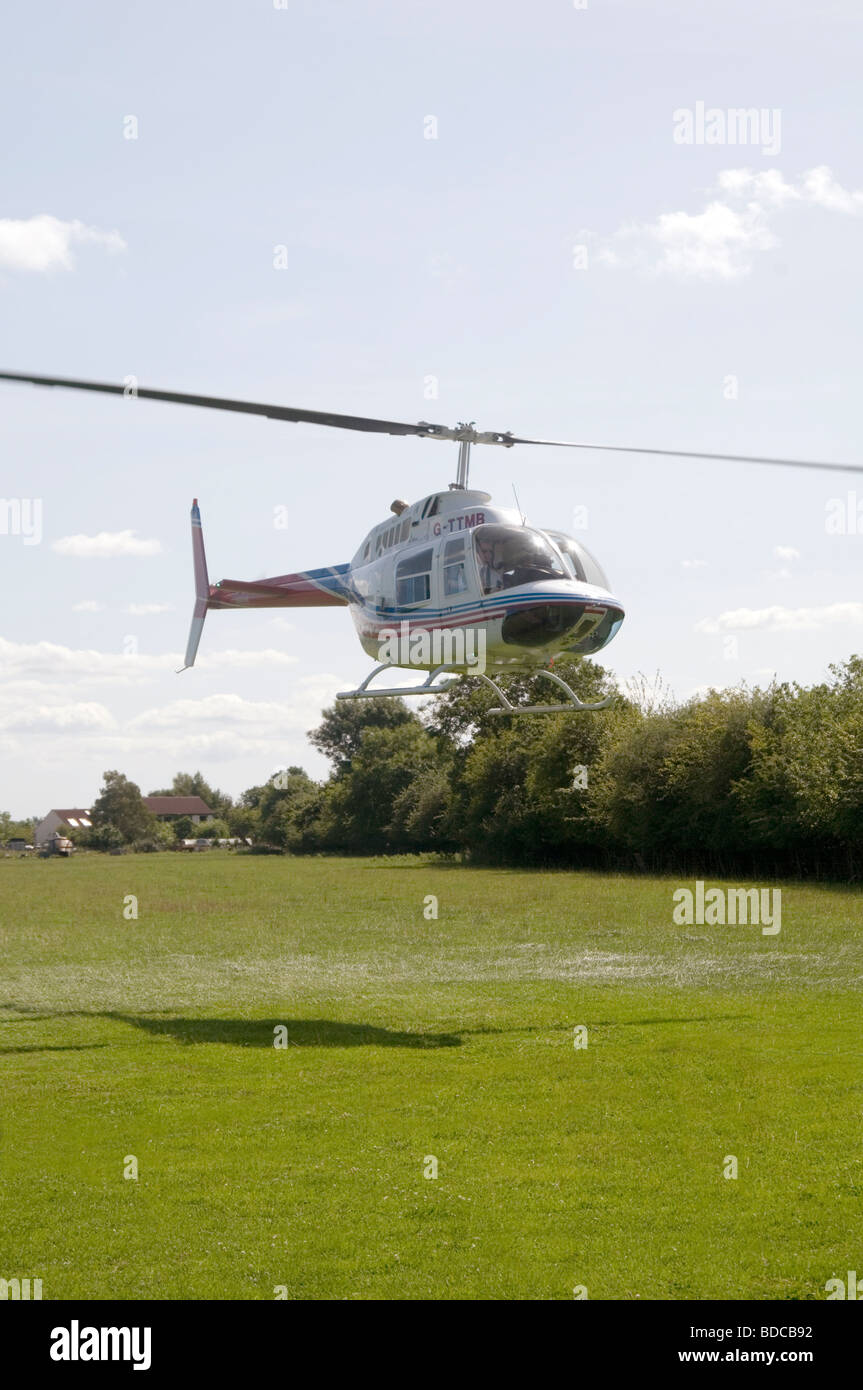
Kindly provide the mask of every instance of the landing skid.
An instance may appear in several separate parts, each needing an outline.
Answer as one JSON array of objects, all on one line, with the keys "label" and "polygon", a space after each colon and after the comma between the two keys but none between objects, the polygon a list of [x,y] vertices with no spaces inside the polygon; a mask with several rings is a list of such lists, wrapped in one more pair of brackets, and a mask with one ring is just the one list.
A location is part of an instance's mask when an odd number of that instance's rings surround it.
[{"label": "landing skid", "polygon": [[513,705],[495,682],[485,675],[480,676],[496,693],[502,702],[502,706],[489,709],[488,714],[540,714],[573,711],[596,711],[608,707],[612,698],[611,694],[600,702],[591,704],[582,702],[564,679],[552,671],[542,668],[532,674],[545,676],[556,684],[564,691],[568,698],[567,702],[561,704],[521,706]]},{"label": "landing skid", "polygon": [[[453,665],[441,665],[429,672],[425,681],[417,686],[369,689],[370,682],[384,670],[394,669],[387,663],[376,666],[356,690],[338,693],[335,698],[339,700],[416,695],[434,695],[443,693],[457,683],[464,674],[482,680],[493,690],[501,702],[501,706],[490,709],[488,713],[497,715],[520,714],[540,714],[573,711],[596,711],[605,708],[611,703],[612,695],[599,702],[590,704],[582,702],[564,679],[552,671],[542,668],[532,674],[544,675],[563,690],[568,698],[565,703],[523,706],[513,704],[494,680],[482,673],[457,671]],[[455,678],[435,684],[436,678],[450,672],[455,672]]]},{"label": "landing skid", "polygon": [[341,700],[350,699],[373,698],[381,696],[432,695],[442,693],[456,683],[457,677],[436,686],[432,683],[438,675],[456,670],[452,665],[441,665],[430,672],[424,682],[418,686],[368,689],[370,682],[384,670],[395,669],[389,662],[376,666],[356,690],[337,693],[336,699]]}]

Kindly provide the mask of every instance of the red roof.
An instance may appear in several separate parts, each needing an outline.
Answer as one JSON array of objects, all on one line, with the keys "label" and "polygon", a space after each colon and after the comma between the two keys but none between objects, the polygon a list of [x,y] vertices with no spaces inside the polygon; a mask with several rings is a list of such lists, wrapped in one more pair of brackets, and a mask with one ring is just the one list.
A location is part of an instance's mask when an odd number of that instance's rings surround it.
[{"label": "red roof", "polygon": [[146,809],[155,815],[172,814],[182,816],[202,815],[211,816],[213,812],[199,796],[148,796],[142,798]]}]

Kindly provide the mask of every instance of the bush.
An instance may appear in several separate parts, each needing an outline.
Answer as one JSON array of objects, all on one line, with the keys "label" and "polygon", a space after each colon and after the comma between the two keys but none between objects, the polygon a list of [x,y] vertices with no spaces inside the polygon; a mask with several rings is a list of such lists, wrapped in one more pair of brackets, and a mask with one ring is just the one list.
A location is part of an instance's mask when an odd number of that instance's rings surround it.
[{"label": "bush", "polygon": [[226,822],[220,819],[214,819],[192,826],[189,835],[183,838],[203,838],[216,840],[229,838],[231,833]]},{"label": "bush", "polygon": [[87,847],[104,852],[111,852],[117,850],[125,844],[123,835],[116,825],[109,822],[92,828],[87,839]]}]

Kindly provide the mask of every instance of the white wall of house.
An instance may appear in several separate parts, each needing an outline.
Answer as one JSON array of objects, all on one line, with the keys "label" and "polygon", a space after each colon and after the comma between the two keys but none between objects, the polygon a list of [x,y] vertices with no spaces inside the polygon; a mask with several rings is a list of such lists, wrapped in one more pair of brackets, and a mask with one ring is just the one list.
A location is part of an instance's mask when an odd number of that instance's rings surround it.
[{"label": "white wall of house", "polygon": [[34,844],[38,846],[46,843],[62,822],[60,818],[55,811],[51,811],[44,819],[37,824],[34,831]]},{"label": "white wall of house", "polygon": [[56,810],[51,810],[45,818],[35,826],[33,842],[37,847],[48,843],[60,826],[66,824]]}]

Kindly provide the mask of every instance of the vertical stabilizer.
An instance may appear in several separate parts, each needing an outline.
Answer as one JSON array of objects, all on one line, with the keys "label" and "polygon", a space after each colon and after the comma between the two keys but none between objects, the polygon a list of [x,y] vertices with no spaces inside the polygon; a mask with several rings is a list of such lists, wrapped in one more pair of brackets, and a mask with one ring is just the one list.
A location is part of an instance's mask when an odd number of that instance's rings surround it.
[{"label": "vertical stabilizer", "polygon": [[195,601],[185,656],[183,670],[190,668],[194,665],[208,607],[210,590],[200,512],[197,500],[194,498],[191,511],[191,527],[195,591]]}]

